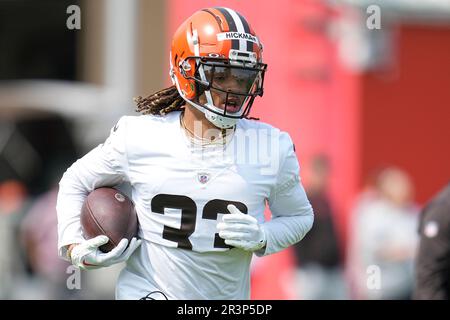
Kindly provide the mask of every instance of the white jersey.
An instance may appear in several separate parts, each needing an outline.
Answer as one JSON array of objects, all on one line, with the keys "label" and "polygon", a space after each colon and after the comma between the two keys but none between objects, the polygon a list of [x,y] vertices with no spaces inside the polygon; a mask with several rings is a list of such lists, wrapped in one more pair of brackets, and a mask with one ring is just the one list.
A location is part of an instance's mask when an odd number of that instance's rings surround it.
[{"label": "white jersey", "polygon": [[[68,169],[61,180],[57,206],[60,256],[64,256],[66,245],[83,241],[79,217],[81,207],[88,192],[102,186],[115,186],[126,181],[132,186],[132,199],[135,205],[139,221],[139,236],[143,241],[141,246],[131,257],[118,279],[116,297],[120,299],[138,299],[155,291],[162,292],[168,299],[248,299],[250,294],[249,285],[250,281],[249,270],[252,253],[227,246],[218,235],[217,224],[224,214],[228,214],[227,205],[232,203],[243,212],[255,216],[264,229],[267,241],[266,247],[255,253],[260,256],[277,252],[301,240],[311,227],[313,220],[312,209],[299,180],[299,167],[290,136],[266,124],[248,120],[239,120],[234,133],[226,144],[200,147],[191,144],[180,124],[180,112],[173,112],[163,117],[149,115],[122,117],[105,142],[76,162]],[[266,222],[263,215],[267,201],[273,218]],[[157,293],[157,299],[164,295]]]}]

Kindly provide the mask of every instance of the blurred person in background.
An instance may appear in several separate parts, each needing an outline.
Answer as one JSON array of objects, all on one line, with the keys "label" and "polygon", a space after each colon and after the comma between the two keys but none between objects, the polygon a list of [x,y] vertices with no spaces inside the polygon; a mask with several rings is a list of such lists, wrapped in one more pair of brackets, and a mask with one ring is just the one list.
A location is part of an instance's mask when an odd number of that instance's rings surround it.
[{"label": "blurred person in background", "polygon": [[421,212],[419,230],[420,240],[418,252],[415,262],[415,285],[413,299],[450,300],[450,182],[444,189],[439,192]]},{"label": "blurred person in background", "polygon": [[364,197],[364,201],[358,203],[353,217],[351,242],[352,270],[351,278],[356,299],[410,299],[413,286],[413,260],[417,242],[416,230],[417,220],[417,208],[412,201],[413,193],[412,183],[408,175],[398,168],[390,167],[381,171],[376,179],[375,192],[371,191],[371,197]]},{"label": "blurred person in background", "polygon": [[20,240],[26,255],[26,262],[29,266],[30,272],[28,279],[23,283],[28,285],[22,287],[20,293],[17,293],[18,297],[23,298],[55,299],[68,297],[71,292],[67,290],[66,283],[67,276],[66,271],[69,263],[61,260],[55,253],[55,249],[57,244],[57,233],[56,204],[57,188],[54,188],[38,196],[33,202],[30,208],[25,214],[20,225]]},{"label": "blurred person in background", "polygon": [[315,213],[315,219],[314,226],[301,242],[293,246],[297,265],[296,276],[296,289],[298,299],[310,300],[333,299],[345,299],[346,295],[341,262],[340,245],[334,221],[334,214],[327,191],[330,174],[330,164],[328,158],[323,155],[316,155],[311,162],[308,183],[306,187],[306,192]]},{"label": "blurred person in background", "polygon": [[23,277],[25,273],[25,268],[21,263],[21,253],[17,248],[17,244],[19,239],[18,234],[18,226],[21,217],[28,204],[28,195],[26,187],[20,181],[14,180],[6,180],[0,183],[0,299],[9,299],[14,297],[16,287],[16,281]]}]

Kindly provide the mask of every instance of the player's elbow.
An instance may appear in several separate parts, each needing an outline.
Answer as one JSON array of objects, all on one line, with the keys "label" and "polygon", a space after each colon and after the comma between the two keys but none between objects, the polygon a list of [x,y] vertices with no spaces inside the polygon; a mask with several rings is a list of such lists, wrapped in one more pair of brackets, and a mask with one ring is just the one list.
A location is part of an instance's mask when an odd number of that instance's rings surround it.
[{"label": "player's elbow", "polygon": [[66,170],[63,174],[59,182],[59,186],[60,188],[65,186],[75,179],[76,175],[74,171],[74,167],[76,163],[76,162],[66,169]]},{"label": "player's elbow", "polygon": [[73,192],[80,192],[84,194],[88,191],[85,185],[82,183],[79,172],[78,163],[76,162],[66,170],[63,175],[59,183],[59,192],[63,194],[66,192],[72,193]]},{"label": "player's elbow", "polygon": [[309,232],[312,228],[314,223],[314,219],[315,217],[314,212],[312,207],[311,205],[306,215],[307,217],[307,231],[305,232]]},{"label": "player's elbow", "polygon": [[298,218],[298,220],[300,223],[299,230],[300,230],[299,234],[299,238],[298,241],[299,241],[304,238],[307,233],[312,229],[314,222],[314,214],[313,209],[310,205],[306,208],[304,208]]}]

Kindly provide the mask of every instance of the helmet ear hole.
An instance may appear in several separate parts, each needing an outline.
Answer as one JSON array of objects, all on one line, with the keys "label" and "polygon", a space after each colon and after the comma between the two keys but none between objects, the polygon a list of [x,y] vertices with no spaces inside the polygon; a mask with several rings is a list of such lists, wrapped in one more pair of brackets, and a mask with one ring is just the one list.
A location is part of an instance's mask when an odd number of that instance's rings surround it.
[{"label": "helmet ear hole", "polygon": [[184,82],[184,84],[181,89],[185,98],[190,99],[191,99],[195,98],[197,90],[195,81],[191,80],[188,80]]},{"label": "helmet ear hole", "polygon": [[187,60],[183,60],[183,61],[180,66],[180,67],[183,71],[187,72],[191,71],[192,67],[191,69],[191,66]]},{"label": "helmet ear hole", "polygon": [[196,81],[192,80],[194,76],[195,66],[195,59],[186,59],[179,61],[178,68],[177,67],[178,78],[175,73],[175,77],[179,79],[178,80],[183,96],[188,99],[192,99],[196,96],[197,86]]}]

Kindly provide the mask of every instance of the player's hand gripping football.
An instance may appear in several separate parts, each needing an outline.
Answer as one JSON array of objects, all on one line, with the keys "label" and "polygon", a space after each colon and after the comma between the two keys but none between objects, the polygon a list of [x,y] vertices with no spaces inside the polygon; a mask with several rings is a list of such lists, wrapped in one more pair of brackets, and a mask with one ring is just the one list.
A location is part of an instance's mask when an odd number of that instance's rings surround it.
[{"label": "player's hand gripping football", "polygon": [[107,243],[109,240],[107,236],[101,235],[76,245],[69,251],[69,257],[73,265],[86,270],[101,268],[110,266],[114,264],[126,261],[140,245],[142,241],[133,237],[128,246],[128,239],[122,239],[116,247],[107,253],[104,253],[98,248]]},{"label": "player's hand gripping football", "polygon": [[223,222],[218,223],[217,227],[219,231],[219,236],[224,239],[226,244],[248,251],[255,251],[263,248],[266,244],[266,240],[264,231],[258,223],[257,219],[247,214],[242,213],[235,205],[228,205],[228,209],[231,214],[227,214],[223,216]]}]

